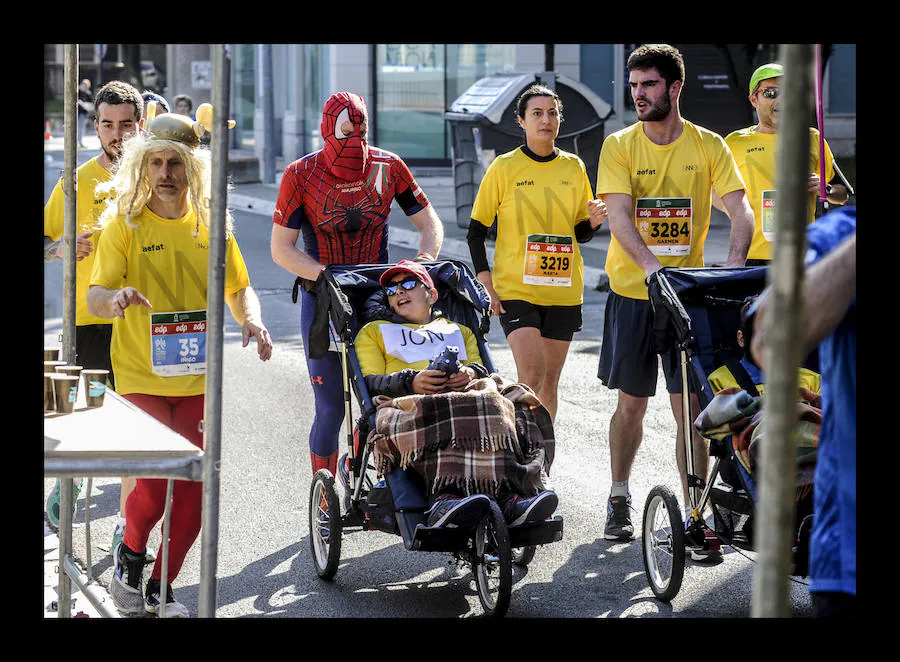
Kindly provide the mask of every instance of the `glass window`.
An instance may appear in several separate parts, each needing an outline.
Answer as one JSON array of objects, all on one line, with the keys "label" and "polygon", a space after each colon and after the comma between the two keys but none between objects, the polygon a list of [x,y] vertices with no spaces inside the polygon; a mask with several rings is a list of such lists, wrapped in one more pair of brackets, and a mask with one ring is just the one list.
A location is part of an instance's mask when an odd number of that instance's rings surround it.
[{"label": "glass window", "polygon": [[443,114],[450,104],[478,79],[496,73],[514,71],[515,45],[466,44],[380,44],[376,46],[376,132],[373,144],[398,154],[405,160],[446,160],[450,158],[449,134]]},{"label": "glass window", "polygon": [[234,146],[239,149],[249,148],[254,145],[254,115],[256,104],[256,75],[255,44],[234,44],[233,56],[232,77],[233,81],[232,100],[232,114],[236,120],[234,139]]}]

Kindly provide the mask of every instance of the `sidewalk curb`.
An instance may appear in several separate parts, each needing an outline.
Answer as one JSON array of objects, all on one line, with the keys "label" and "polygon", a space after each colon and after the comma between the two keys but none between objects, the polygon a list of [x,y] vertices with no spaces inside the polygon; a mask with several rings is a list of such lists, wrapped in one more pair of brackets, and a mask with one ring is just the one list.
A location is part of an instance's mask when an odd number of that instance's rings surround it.
[{"label": "sidewalk curb", "polygon": [[[273,201],[235,193],[229,191],[228,202],[229,208],[270,217],[273,216],[275,205]],[[401,247],[414,249],[418,248],[419,235],[417,231],[392,226],[389,231],[389,243]],[[457,239],[445,237],[441,249],[441,256],[464,261],[471,260],[467,242]],[[584,286],[588,288],[599,291],[607,291],[609,280],[605,270],[594,267],[585,266],[583,272]],[[493,260],[493,247],[487,247],[488,260]]]}]

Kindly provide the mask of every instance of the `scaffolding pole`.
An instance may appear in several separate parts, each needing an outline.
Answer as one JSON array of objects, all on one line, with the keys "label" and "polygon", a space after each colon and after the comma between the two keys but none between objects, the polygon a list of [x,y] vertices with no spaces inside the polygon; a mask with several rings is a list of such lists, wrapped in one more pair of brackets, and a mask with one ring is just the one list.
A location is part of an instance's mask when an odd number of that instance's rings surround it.
[{"label": "scaffolding pole", "polygon": [[773,258],[768,277],[770,299],[765,321],[768,352],[766,379],[766,436],[761,448],[758,513],[756,519],[758,561],[753,580],[752,617],[790,617],[790,577],[796,466],[795,426],[797,421],[798,371],[801,360],[801,324],[805,316],[804,273],[805,229],[809,211],[808,181],[810,137],[808,121],[812,113],[813,44],[781,44],[781,60],[784,66],[782,115],[777,138],[777,178],[776,235]]},{"label": "scaffolding pole", "polygon": [[65,44],[65,73],[64,134],[64,169],[62,186],[64,195],[64,227],[63,238],[64,252],[63,275],[63,312],[62,359],[73,365],[77,360],[75,349],[76,299],[76,263],[77,191],[77,126],[78,72],[79,60],[77,44]]},{"label": "scaffolding pole", "polygon": [[204,420],[203,497],[199,617],[215,618],[216,598],[217,551],[219,525],[220,464],[221,444],[222,363],[224,334],[225,237],[227,202],[228,133],[230,70],[230,52],[226,44],[216,44],[213,49],[213,127],[211,133],[211,154],[212,168],[207,302],[208,310],[206,390]]}]

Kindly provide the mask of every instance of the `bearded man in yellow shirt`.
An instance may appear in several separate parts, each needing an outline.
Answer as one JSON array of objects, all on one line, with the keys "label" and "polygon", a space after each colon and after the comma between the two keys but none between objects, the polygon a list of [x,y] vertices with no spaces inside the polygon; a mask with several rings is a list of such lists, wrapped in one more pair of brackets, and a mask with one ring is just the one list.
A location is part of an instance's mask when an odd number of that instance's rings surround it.
[{"label": "bearded man in yellow shirt", "polygon": [[[77,168],[76,241],[75,357],[66,357],[69,361],[90,369],[109,369],[108,381],[111,388],[116,389],[115,375],[110,358],[110,344],[112,333],[112,321],[95,316],[88,311],[86,297],[94,261],[94,249],[100,235],[98,223],[108,194],[97,190],[98,185],[111,179],[126,139],[138,132],[144,109],[143,97],[133,85],[120,81],[110,81],[99,90],[94,98],[95,113],[94,126],[100,141],[101,153]],[[64,209],[65,201],[61,178],[52,191],[44,210],[44,262],[53,262],[63,258]],[[113,538],[120,537],[125,525],[123,518],[125,499],[135,483],[133,477],[122,477],[120,515]],[[48,499],[46,508],[49,520],[55,526],[59,526],[59,480]]]},{"label": "bearded man in yellow shirt", "polygon": [[[731,244],[725,267],[743,266],[752,233],[753,219],[738,169],[722,137],[681,117],[678,103],[684,80],[684,63],[680,52],[672,46],[646,44],[633,51],[628,60],[629,81],[639,122],[606,137],[601,151],[596,193],[606,203],[612,237],[606,263],[611,291],[607,300],[598,376],[608,388],[619,390],[617,407],[611,419],[609,435],[612,480],[604,538],[619,540],[632,540],[631,501],[628,485],[632,464],[642,439],[643,421],[649,398],[655,394],[659,365],[652,332],[654,318],[647,291],[660,267],[704,267],[703,247],[709,230],[712,190],[719,192],[732,220]],[[681,382],[676,353],[671,350],[660,355],[677,427],[676,459],[682,479],[685,502],[689,504],[686,477]],[[694,432],[693,437],[696,474],[706,477],[708,453],[704,440]],[[695,393],[691,395],[696,412],[700,409]]]},{"label": "bearded man in yellow shirt", "polygon": [[[747,261],[747,266],[764,266],[771,261],[775,229],[777,140],[776,136],[781,112],[781,87],[783,80],[783,65],[769,62],[755,70],[749,82],[749,101],[756,111],[758,120],[757,125],[733,131],[724,140],[731,150],[746,186],[747,196],[755,216],[755,226]],[[808,169],[809,213],[807,225],[815,220],[816,202],[820,189],[820,139],[818,130],[810,126],[809,164]],[[842,205],[848,200],[848,191],[834,170],[834,158],[828,143],[824,141],[826,189],[827,201],[834,205]],[[720,198],[714,192],[713,203],[720,211],[727,212]]]},{"label": "bearded man in yellow shirt", "polygon": [[[145,134],[128,140],[115,178],[101,188],[115,192],[100,220],[104,225],[86,299],[90,313],[113,321],[111,357],[117,376],[119,394],[202,449],[204,439],[199,425],[204,413],[209,236],[210,150],[200,147],[200,124],[176,113],[165,113],[150,122]],[[126,613],[157,613],[162,600],[166,600],[166,617],[188,616],[187,608],[175,599],[170,583],[176,578],[190,548],[200,531],[202,483],[175,480],[171,509],[170,544],[166,597],[161,596],[162,559],[158,556],[142,596],[146,544],[151,531],[163,515],[166,504],[166,480],[139,478],[125,505],[127,525],[122,542],[113,550],[114,572],[109,591],[116,607]],[[259,300],[252,287],[229,217],[226,225],[225,300],[242,329],[243,345],[255,337],[260,360],[271,358],[272,341],[262,321]]]}]

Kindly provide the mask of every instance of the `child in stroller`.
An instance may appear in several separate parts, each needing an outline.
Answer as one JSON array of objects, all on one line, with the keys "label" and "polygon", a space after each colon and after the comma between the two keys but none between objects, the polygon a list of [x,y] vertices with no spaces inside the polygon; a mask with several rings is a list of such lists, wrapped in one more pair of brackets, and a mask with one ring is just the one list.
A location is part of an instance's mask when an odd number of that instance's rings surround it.
[{"label": "child in stroller", "polygon": [[[434,307],[438,294],[433,281],[426,268],[419,263],[403,260],[382,273],[380,279],[386,304],[377,315],[381,318],[368,322],[356,337],[356,351],[367,388],[371,396],[384,407],[393,398],[411,395],[432,395],[449,391],[462,392],[473,380],[489,378],[489,371],[482,365],[477,341],[471,329],[442,317]],[[490,507],[487,490],[473,491],[473,482],[463,480],[461,474],[454,474],[460,480],[447,480],[448,476],[437,476],[435,489],[429,489],[427,519],[428,526],[471,527],[482,518]],[[509,486],[520,484],[515,481],[504,481],[501,475],[494,494],[508,524],[512,526],[543,521],[554,513],[558,503],[557,494],[545,488],[532,495],[516,491]],[[431,361],[449,348],[458,352],[460,360],[449,369],[433,369]],[[477,472],[484,463],[476,460],[465,466],[466,473]],[[439,455],[448,451],[425,446],[421,453]],[[345,463],[341,462],[341,482],[346,486]],[[454,463],[435,460],[434,465],[446,468]],[[510,462],[492,462],[492,468],[509,466]],[[513,454],[513,447],[496,449],[496,451]],[[377,292],[369,312],[378,304]],[[422,464],[413,461],[410,466],[415,469]],[[418,458],[427,464],[429,459]]]}]

